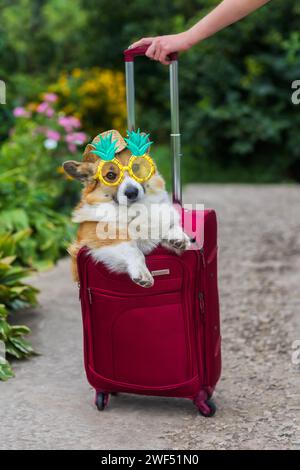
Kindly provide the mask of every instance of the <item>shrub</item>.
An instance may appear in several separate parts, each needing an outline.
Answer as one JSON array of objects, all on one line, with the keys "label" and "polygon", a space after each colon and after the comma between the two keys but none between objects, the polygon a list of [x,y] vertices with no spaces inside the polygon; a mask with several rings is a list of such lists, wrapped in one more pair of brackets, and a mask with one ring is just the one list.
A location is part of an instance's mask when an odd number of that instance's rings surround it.
[{"label": "shrub", "polygon": [[68,216],[63,213],[68,212],[77,198],[76,185],[70,185],[69,180],[62,175],[61,164],[63,160],[69,159],[72,152],[78,157],[78,150],[87,137],[85,133],[79,131],[80,121],[74,117],[56,113],[49,100],[56,100],[55,95],[48,95],[43,103],[31,104],[25,108],[15,108],[16,123],[10,137],[2,146],[0,153],[2,164],[2,172],[0,176],[0,233],[14,233],[20,230],[26,230],[31,236],[21,240],[16,249],[20,263],[40,268],[49,266],[63,254],[73,231]]},{"label": "shrub", "polygon": [[10,325],[8,321],[9,312],[27,307],[36,304],[36,299],[37,289],[27,284],[23,283],[23,278],[29,275],[31,271],[22,267],[15,263],[16,257],[16,247],[18,242],[28,236],[27,231],[18,232],[13,235],[0,235],[0,343],[4,344],[5,350],[0,352],[0,380],[6,380],[14,375],[10,365],[3,352],[9,356],[18,359],[26,358],[34,354],[33,349],[29,342],[22,337],[31,332],[26,326]]},{"label": "shrub", "polygon": [[[0,347],[4,343],[7,355],[19,359],[28,357],[34,353],[30,343],[22,337],[30,332],[26,326],[10,325],[9,318],[11,311],[25,308],[36,303],[37,290],[21,281],[32,272],[32,268],[43,268],[51,266],[65,251],[73,229],[68,216],[63,214],[74,203],[75,193],[68,180],[61,175],[61,162],[73,153],[78,157],[79,150],[87,137],[80,129],[81,123],[77,118],[59,113],[55,110],[57,98],[54,94],[46,94],[42,103],[32,103],[25,107],[18,107],[14,110],[15,120],[15,127],[11,130],[9,139],[1,146],[0,155],[2,165],[0,179]],[[0,361],[0,380],[6,380],[14,374],[9,363],[1,354]]]},{"label": "shrub", "polygon": [[65,72],[61,74],[57,82],[51,85],[49,90],[55,92],[59,97],[59,103],[62,110],[66,113],[75,115],[81,120],[86,130],[93,136],[102,131],[112,128],[117,129],[121,132],[125,132],[126,114],[125,87],[125,81],[123,72],[95,67],[87,70],[76,68],[69,74]]}]

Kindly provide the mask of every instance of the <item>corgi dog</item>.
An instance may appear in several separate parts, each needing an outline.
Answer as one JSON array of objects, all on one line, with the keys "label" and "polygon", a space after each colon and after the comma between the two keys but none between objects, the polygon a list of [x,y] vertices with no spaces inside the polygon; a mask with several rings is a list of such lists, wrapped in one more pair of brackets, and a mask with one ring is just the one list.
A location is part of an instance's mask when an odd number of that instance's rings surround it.
[{"label": "corgi dog", "polygon": [[110,130],[98,135],[85,149],[82,162],[72,161],[64,161],[63,168],[68,175],[82,182],[83,188],[80,201],[73,213],[72,220],[79,224],[76,240],[70,246],[68,251],[72,259],[72,269],[74,280],[78,281],[76,258],[81,247],[86,246],[95,262],[102,262],[109,270],[119,273],[127,273],[134,283],[145,288],[152,287],[154,280],[146,265],[145,254],[149,254],[154,248],[160,245],[179,254],[189,247],[190,241],[180,225],[180,216],[170,201],[165,188],[165,183],[149,153],[150,142],[148,136],[138,131],[128,131],[128,136],[124,140],[117,130]]}]

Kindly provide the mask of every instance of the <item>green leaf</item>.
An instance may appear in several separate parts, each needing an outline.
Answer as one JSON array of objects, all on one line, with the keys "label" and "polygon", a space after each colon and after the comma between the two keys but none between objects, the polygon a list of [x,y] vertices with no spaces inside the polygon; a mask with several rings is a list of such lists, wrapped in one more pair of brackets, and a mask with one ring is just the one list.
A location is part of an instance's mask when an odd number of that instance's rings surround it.
[{"label": "green leaf", "polygon": [[0,284],[0,302],[6,305],[9,301],[11,297],[10,288],[4,285]]},{"label": "green leaf", "polygon": [[5,234],[0,236],[0,250],[4,256],[10,256],[14,254],[15,247],[15,243],[13,239],[9,234]]},{"label": "green leaf", "polygon": [[5,342],[6,349],[6,353],[16,358],[16,359],[20,359],[24,358],[24,354],[12,343],[10,339],[7,339]]},{"label": "green leaf", "polygon": [[16,349],[17,350],[21,353],[22,357],[26,357],[34,354],[34,351],[30,343],[22,338],[18,337],[10,336],[9,341],[13,344]]},{"label": "green leaf", "polygon": [[0,319],[6,318],[8,313],[6,308],[4,304],[0,304]]},{"label": "green leaf", "polygon": [[13,238],[15,243],[17,244],[21,241],[28,237],[32,232],[32,230],[31,228],[27,228],[19,231],[13,234],[12,235]]},{"label": "green leaf", "polygon": [[10,334],[11,328],[9,324],[7,322],[5,318],[0,318],[0,340],[4,341],[8,341],[7,340]]},{"label": "green leaf", "polygon": [[10,334],[13,336],[20,336],[25,335],[30,333],[30,329],[26,326],[23,325],[19,326],[12,326],[10,330]]},{"label": "green leaf", "polygon": [[10,365],[7,360],[4,360],[4,359],[0,357],[0,380],[5,381],[9,379],[10,378],[14,377],[14,374]]},{"label": "green leaf", "polygon": [[10,270],[5,273],[1,278],[2,282],[8,285],[12,285],[21,279],[28,276],[33,273],[31,269],[26,269],[22,267],[18,266],[14,266],[16,267],[11,267]]}]

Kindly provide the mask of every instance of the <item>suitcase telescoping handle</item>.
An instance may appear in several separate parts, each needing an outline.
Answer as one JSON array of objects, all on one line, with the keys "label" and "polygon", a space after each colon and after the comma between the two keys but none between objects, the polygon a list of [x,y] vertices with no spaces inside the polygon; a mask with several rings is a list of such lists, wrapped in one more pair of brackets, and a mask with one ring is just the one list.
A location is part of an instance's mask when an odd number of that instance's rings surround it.
[{"label": "suitcase telescoping handle", "polygon": [[[182,201],[181,176],[181,148],[180,139],[179,116],[179,104],[178,81],[178,53],[173,53],[169,55],[170,63],[169,67],[170,85],[170,100],[171,122],[171,144],[172,166],[172,193],[173,203],[181,205]],[[131,48],[124,51],[124,55],[126,78],[127,119],[128,129],[130,130],[135,129],[135,98],[134,75],[134,60],[136,56],[144,56],[149,46],[138,46],[140,47]]]}]

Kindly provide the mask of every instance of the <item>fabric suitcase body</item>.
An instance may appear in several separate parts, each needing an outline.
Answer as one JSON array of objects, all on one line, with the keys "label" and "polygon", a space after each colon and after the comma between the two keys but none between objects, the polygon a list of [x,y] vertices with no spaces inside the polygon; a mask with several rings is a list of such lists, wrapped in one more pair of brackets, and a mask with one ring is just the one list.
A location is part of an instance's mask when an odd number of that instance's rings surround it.
[{"label": "fabric suitcase body", "polygon": [[85,367],[88,381],[96,389],[96,403],[99,409],[103,409],[107,403],[108,394],[112,392],[122,392],[174,397],[185,397],[193,400],[203,416],[212,416],[216,410],[210,398],[220,375],[221,365],[221,344],[217,279],[217,229],[215,212],[211,210],[204,211],[193,211],[188,214],[193,224],[196,220],[203,236],[201,248],[189,249],[180,256],[160,247],[146,257],[147,266],[154,276],[155,282],[153,287],[146,289],[134,284],[126,274],[117,274],[109,272],[101,263],[94,263],[84,247],[78,254],[78,268],[80,279],[80,294],[83,322]]}]

